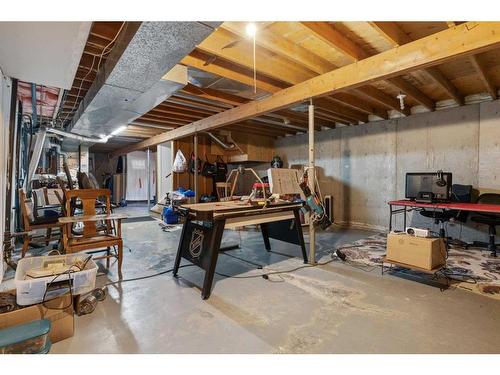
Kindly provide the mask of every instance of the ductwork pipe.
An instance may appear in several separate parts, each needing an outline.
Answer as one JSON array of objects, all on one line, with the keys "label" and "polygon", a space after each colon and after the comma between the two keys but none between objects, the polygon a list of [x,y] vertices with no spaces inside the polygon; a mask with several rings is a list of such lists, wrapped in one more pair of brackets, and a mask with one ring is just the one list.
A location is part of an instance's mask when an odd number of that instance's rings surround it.
[{"label": "ductwork pipe", "polygon": [[74,139],[84,142],[97,143],[107,143],[108,139],[107,137],[101,138],[92,137],[88,137],[73,133],[68,132],[53,128],[46,128],[46,131],[55,134],[59,135],[63,137]]},{"label": "ductwork pipe", "polygon": [[201,133],[206,134],[215,142],[221,147],[226,150],[233,150],[237,147],[236,146],[234,143],[226,143],[213,134],[209,132],[203,132]]}]

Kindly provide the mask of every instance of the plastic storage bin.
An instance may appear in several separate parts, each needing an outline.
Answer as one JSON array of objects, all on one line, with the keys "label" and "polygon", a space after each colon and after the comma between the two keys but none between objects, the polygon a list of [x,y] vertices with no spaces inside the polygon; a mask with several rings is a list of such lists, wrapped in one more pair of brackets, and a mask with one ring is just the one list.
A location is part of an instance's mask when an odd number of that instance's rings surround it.
[{"label": "plastic storage bin", "polygon": [[51,328],[51,323],[47,320],[39,320],[19,325],[0,330],[0,354],[45,354],[49,352],[51,346],[51,342],[48,336]]},{"label": "plastic storage bin", "polygon": [[33,268],[39,268],[47,261],[59,261],[64,260],[68,265],[78,261],[83,262],[88,258],[89,254],[69,254],[58,256],[45,256],[24,258],[19,261],[15,276],[16,294],[16,301],[18,305],[30,305],[42,302],[47,288],[49,287],[45,297],[46,300],[52,299],[62,295],[69,291],[69,285],[72,284],[72,293],[75,295],[87,293],[94,289],[98,267],[91,258],[87,263],[84,270],[73,272],[70,274],[62,274],[58,276],[53,275],[37,278],[33,278],[27,277],[26,273]]}]

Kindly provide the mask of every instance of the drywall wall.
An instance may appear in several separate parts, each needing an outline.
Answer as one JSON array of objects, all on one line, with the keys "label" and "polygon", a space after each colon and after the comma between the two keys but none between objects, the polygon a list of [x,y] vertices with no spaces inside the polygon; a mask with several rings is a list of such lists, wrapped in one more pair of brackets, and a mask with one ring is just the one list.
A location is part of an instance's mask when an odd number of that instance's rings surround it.
[{"label": "drywall wall", "polygon": [[[333,195],[336,222],[384,229],[388,227],[389,219],[388,201],[404,197],[404,173],[412,171],[431,172],[439,169],[452,172],[454,183],[470,184],[481,190],[500,190],[500,100],[488,102],[415,115],[405,118],[376,122],[360,125],[316,132],[316,160],[320,185],[323,195]],[[279,139],[276,144],[276,154],[280,155],[288,166],[307,163],[307,134]],[[462,238],[484,236],[484,228],[468,222],[465,226],[449,225],[449,234],[459,231]],[[422,218],[417,212],[411,216],[412,223],[437,229],[429,219]],[[397,219],[396,224],[402,226],[402,221]]]}]

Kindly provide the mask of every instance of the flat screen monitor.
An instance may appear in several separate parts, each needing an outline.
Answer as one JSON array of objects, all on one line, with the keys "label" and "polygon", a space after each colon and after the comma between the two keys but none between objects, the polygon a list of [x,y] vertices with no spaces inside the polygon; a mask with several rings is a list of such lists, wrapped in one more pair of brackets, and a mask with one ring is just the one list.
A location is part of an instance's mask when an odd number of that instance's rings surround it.
[{"label": "flat screen monitor", "polygon": [[420,173],[406,173],[405,196],[408,199],[414,200],[423,196],[430,197],[431,200],[447,201],[450,197],[452,182],[452,173],[448,172],[435,173],[429,172],[424,172]]}]

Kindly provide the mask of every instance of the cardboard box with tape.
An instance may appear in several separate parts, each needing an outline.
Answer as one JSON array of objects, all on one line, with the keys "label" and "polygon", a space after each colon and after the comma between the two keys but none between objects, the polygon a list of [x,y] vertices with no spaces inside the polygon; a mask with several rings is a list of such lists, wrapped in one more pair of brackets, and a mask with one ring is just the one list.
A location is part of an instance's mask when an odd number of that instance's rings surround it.
[{"label": "cardboard box with tape", "polygon": [[405,234],[400,234],[390,233],[387,237],[387,246],[386,261],[400,263],[408,266],[430,271],[438,269],[442,267],[446,264],[446,248],[443,239],[439,238],[425,238],[412,236]]},{"label": "cardboard box with tape", "polygon": [[[20,305],[12,311],[0,313],[0,329],[9,327],[37,320],[46,319],[51,322],[51,328],[49,335],[51,342],[54,343],[73,336],[74,332],[74,317],[72,300],[70,295],[65,295],[45,302],[45,306],[38,304],[25,307]],[[16,291],[12,290],[1,293],[10,293],[15,295]]]}]

